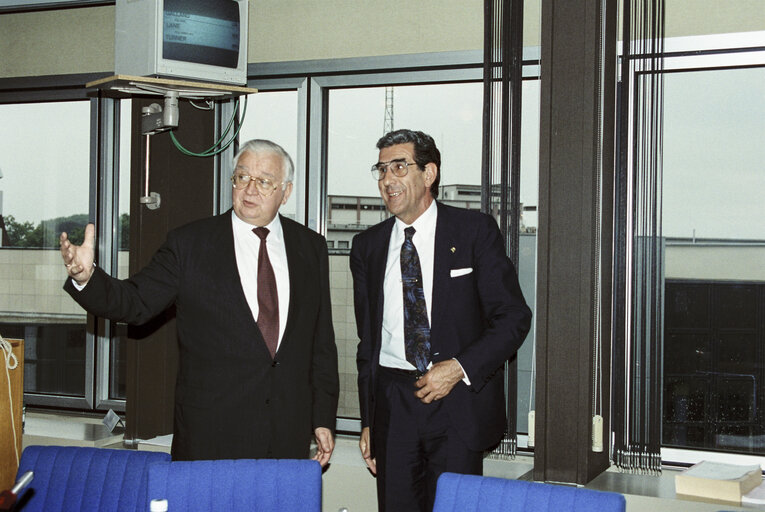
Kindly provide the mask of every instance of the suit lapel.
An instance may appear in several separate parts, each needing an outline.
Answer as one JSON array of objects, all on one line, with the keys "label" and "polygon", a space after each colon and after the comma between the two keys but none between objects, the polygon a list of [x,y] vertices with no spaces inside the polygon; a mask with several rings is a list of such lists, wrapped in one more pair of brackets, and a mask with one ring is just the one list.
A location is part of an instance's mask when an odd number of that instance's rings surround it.
[{"label": "suit lapel", "polygon": [[300,237],[294,229],[290,222],[280,215],[287,259],[289,279],[290,297],[286,324],[282,342],[288,339],[288,335],[295,326],[296,313],[299,307],[299,303],[303,292],[300,288],[300,284],[305,282],[304,272],[309,271],[307,267],[307,259],[305,255],[305,248]]},{"label": "suit lapel", "polygon": [[444,305],[448,299],[450,276],[450,270],[452,266],[452,261],[456,252],[460,249],[454,241],[453,230],[449,229],[451,227],[448,210],[437,202],[438,212],[436,226],[434,252],[433,284],[431,304],[431,340],[438,340],[438,326],[449,325],[443,317],[447,309]]},{"label": "suit lapel", "polygon": [[392,217],[381,227],[376,240],[374,240],[370,247],[370,254],[366,255],[369,259],[370,276],[369,289],[377,295],[372,298],[372,305],[376,305],[376,328],[374,330],[377,342],[380,339],[383,313],[384,299],[384,280],[392,229],[396,218]]},{"label": "suit lapel", "polygon": [[251,311],[245,295],[237,262],[231,216],[232,212],[230,210],[221,216],[221,226],[216,231],[221,237],[221,244],[211,244],[212,247],[220,247],[221,255],[223,259],[222,271],[223,279],[228,281],[225,288],[231,291],[236,301],[239,310],[247,313],[246,316],[251,320],[251,326],[257,329],[255,320],[252,316]]}]

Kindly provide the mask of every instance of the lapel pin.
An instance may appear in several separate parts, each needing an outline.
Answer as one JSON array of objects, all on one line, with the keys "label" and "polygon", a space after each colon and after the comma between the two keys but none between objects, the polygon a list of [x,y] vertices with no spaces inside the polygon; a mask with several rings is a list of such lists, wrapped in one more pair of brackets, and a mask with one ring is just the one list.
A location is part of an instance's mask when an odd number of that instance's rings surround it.
[{"label": "lapel pin", "polygon": [[456,248],[455,247],[451,247],[451,249],[450,249],[452,253],[455,253],[456,252]]}]

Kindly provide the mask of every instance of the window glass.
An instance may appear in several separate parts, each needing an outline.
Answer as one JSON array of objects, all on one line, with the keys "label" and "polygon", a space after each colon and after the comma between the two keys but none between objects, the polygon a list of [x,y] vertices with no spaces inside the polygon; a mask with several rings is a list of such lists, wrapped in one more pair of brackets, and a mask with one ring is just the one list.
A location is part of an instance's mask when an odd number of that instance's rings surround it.
[{"label": "window glass", "polygon": [[0,251],[0,331],[4,337],[16,337],[25,339],[25,392],[85,396],[86,364],[85,312],[61,289],[66,276],[58,249],[58,234],[64,230],[79,244],[88,216],[89,192],[90,104],[85,101],[48,103],[0,105],[0,172],[0,228],[2,232]]},{"label": "window glass", "polygon": [[[247,108],[239,135],[239,141],[244,142],[255,138],[271,140],[284,148],[292,158],[297,173],[303,164],[303,156],[298,154],[298,98],[297,91],[289,90],[287,91],[266,91],[248,96]],[[281,214],[294,219],[296,215],[296,195],[293,188],[293,192],[287,202],[279,210]],[[294,186],[303,186],[300,182]]]},{"label": "window glass", "polygon": [[765,202],[762,198],[765,187],[765,143],[765,97],[762,93],[765,80],[765,67],[665,73],[664,82],[664,119],[662,233],[665,239],[664,414],[663,442],[664,446],[765,454],[765,330]]},{"label": "window glass", "polygon": [[[519,242],[518,277],[525,300],[535,316],[536,282],[537,222],[539,159],[539,126],[540,84],[539,80],[524,80],[522,92],[521,127],[521,158],[520,191],[521,212]],[[530,330],[517,355],[518,381],[518,393],[516,402],[517,420],[517,432],[528,433],[528,416],[530,411],[534,410],[535,370],[534,352],[535,342],[535,322],[532,321]],[[523,441],[519,440],[519,444],[523,446]]]}]

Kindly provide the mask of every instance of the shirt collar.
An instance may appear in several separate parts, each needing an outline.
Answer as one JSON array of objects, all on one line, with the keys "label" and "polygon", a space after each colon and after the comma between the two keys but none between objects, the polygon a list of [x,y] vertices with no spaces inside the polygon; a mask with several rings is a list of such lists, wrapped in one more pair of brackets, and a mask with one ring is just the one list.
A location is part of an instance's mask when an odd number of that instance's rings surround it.
[{"label": "shirt collar", "polygon": [[[437,217],[437,208],[436,201],[432,200],[430,206],[410,225],[415,228],[415,232],[425,236],[434,236]],[[395,226],[397,231],[400,236],[403,236],[404,230],[408,225],[396,217]]]},{"label": "shirt collar", "polygon": [[[269,224],[263,227],[267,228],[269,231],[268,239],[274,243],[283,239],[283,232],[280,220],[280,216],[277,214]],[[245,222],[237,216],[235,212],[232,209],[232,224],[234,229],[242,235],[252,234],[252,231],[256,226]]]}]

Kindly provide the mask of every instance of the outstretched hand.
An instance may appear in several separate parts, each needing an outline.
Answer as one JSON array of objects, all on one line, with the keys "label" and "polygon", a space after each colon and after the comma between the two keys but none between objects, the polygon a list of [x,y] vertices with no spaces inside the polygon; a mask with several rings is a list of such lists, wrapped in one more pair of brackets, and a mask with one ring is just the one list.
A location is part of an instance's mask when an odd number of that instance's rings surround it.
[{"label": "outstretched hand", "polygon": [[66,232],[62,232],[60,236],[60,249],[63,261],[69,276],[75,280],[80,286],[84,286],[88,282],[94,271],[95,247],[95,228],[93,224],[88,224],[85,229],[84,240],[80,246],[71,243]]}]

